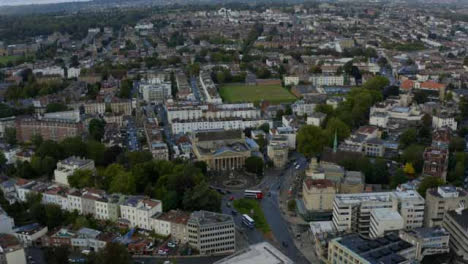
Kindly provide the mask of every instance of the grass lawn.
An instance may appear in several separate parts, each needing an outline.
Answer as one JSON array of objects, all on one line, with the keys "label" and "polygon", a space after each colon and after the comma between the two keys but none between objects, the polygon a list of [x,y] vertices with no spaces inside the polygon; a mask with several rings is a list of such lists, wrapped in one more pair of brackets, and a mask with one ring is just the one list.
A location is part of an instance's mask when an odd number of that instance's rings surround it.
[{"label": "grass lawn", "polygon": [[257,103],[263,100],[266,100],[273,104],[277,104],[285,102],[291,102],[296,100],[296,97],[287,90],[279,85],[256,85],[234,84],[226,84],[221,87],[219,92],[221,97],[222,97],[223,101],[230,103],[239,102],[250,102]]},{"label": "grass lawn", "polygon": [[[265,234],[271,231],[270,227],[268,224],[260,205],[259,201],[251,199],[243,198],[242,199],[236,200],[233,203],[234,208],[242,214],[247,214],[253,218],[255,222],[255,227],[261,231]],[[252,212],[253,210],[253,214],[252,216]]]},{"label": "grass lawn", "polygon": [[0,63],[5,64],[11,61],[13,62],[21,57],[19,56],[0,56]]}]

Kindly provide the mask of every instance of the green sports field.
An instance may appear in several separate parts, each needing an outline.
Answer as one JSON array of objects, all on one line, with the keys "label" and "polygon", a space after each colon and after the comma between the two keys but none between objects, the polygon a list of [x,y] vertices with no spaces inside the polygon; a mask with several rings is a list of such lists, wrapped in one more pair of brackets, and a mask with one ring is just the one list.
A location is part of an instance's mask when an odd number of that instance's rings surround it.
[{"label": "green sports field", "polygon": [[12,62],[13,62],[21,57],[19,56],[0,56],[0,63],[5,64],[11,61]]},{"label": "green sports field", "polygon": [[285,102],[291,102],[296,100],[296,97],[287,90],[279,85],[255,85],[233,84],[222,85],[219,92],[224,102],[232,103],[237,102],[252,102],[257,103],[263,100],[269,101],[270,103],[277,104]]}]

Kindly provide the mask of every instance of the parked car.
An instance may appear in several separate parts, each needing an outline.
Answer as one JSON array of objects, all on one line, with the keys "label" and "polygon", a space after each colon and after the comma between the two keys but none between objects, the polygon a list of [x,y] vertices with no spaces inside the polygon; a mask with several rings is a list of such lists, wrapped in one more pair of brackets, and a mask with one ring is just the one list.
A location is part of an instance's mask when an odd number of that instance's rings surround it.
[{"label": "parked car", "polygon": [[283,240],[282,245],[283,247],[287,248],[288,247],[288,243],[284,241]]}]

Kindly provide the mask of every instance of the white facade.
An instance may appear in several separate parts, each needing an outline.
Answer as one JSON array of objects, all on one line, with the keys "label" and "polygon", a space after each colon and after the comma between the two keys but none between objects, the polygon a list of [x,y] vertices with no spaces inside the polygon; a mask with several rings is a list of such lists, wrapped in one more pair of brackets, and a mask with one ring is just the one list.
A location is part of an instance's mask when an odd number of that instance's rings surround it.
[{"label": "white facade", "polygon": [[168,99],[172,97],[171,92],[171,84],[168,82],[163,82],[161,83],[141,83],[140,86],[140,91],[142,95],[144,100],[148,102],[155,102],[162,103],[166,101]]},{"label": "white facade", "polygon": [[78,78],[80,75],[81,70],[82,69],[78,68],[71,67],[67,69],[67,78],[69,79],[74,78]]},{"label": "white facade", "polygon": [[299,77],[297,76],[285,76],[284,79],[284,85],[287,86],[294,85],[298,85],[299,83]]},{"label": "white facade", "polygon": [[457,122],[453,116],[443,115],[438,115],[440,116],[434,115],[432,118],[432,127],[438,129],[446,127],[450,128],[452,131],[456,131],[457,129]]},{"label": "white facade", "polygon": [[64,68],[57,66],[50,66],[52,67],[38,68],[33,70],[33,73],[36,74],[41,74],[45,76],[48,75],[57,75],[63,78],[65,77],[65,72]]},{"label": "white facade", "polygon": [[81,215],[83,212],[83,203],[82,198],[80,193],[79,197],[77,194],[68,194],[67,198],[68,202],[68,209],[71,211],[77,210]]},{"label": "white facade", "polygon": [[32,230],[24,230],[26,231],[20,230],[15,231],[15,235],[21,243],[25,246],[30,246],[36,241],[48,233],[48,229],[46,226],[42,227],[43,226],[36,226],[38,227]]},{"label": "white facade", "polygon": [[394,211],[389,208],[381,208],[372,210],[371,215],[370,238],[377,238],[383,236],[387,232],[403,229],[404,225],[403,223],[403,219],[398,212]]},{"label": "white facade", "polygon": [[254,119],[250,120],[236,119],[229,119],[224,120],[220,119],[216,119],[212,120],[197,120],[181,122],[173,122],[171,126],[174,134],[184,133],[188,133],[196,131],[205,130],[219,129],[230,130],[242,130],[246,128],[255,128],[267,123],[271,124],[271,120]]},{"label": "white facade", "polygon": [[345,79],[343,75],[315,75],[309,77],[309,81],[312,85],[317,86],[332,86],[336,85],[340,86],[344,85],[344,81]]},{"label": "white facade", "polygon": [[405,191],[396,191],[392,192],[392,196],[397,206],[399,212],[404,221],[404,228],[408,229],[412,229],[422,227],[424,223],[424,219],[425,201],[423,197],[415,190],[409,190]]},{"label": "white facade", "polygon": [[57,167],[54,172],[55,182],[68,186],[69,185],[68,181],[68,177],[72,175],[75,171],[80,170],[94,170],[95,168],[93,160],[87,159],[83,159],[75,157],[70,157],[57,163]]},{"label": "white facade", "polygon": [[131,197],[124,204],[120,205],[121,214],[121,218],[125,219],[129,221],[131,226],[141,228],[147,230],[151,230],[151,226],[152,222],[151,217],[157,213],[162,211],[162,203],[158,200],[154,200],[145,198]]},{"label": "white facade", "polygon": [[217,119],[234,118],[255,119],[261,117],[261,113],[260,109],[256,108],[252,103],[245,103],[241,104],[226,104],[200,105],[196,104],[178,105],[172,105],[166,104],[166,109],[169,123],[172,123],[173,121],[194,120],[205,118],[206,119]]}]

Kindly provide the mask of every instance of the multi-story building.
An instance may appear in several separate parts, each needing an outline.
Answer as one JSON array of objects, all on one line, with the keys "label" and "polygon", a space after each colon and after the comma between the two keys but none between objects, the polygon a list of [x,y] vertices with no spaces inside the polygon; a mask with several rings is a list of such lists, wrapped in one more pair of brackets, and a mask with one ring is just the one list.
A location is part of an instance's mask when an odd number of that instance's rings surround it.
[{"label": "multi-story building", "polygon": [[0,264],[25,264],[27,263],[26,259],[26,255],[23,247],[18,239],[14,236],[10,234],[0,234]]},{"label": "multi-story building", "polygon": [[159,82],[161,83],[153,82],[147,82],[145,83],[141,83],[140,86],[140,92],[142,95],[144,100],[148,102],[154,102],[163,103],[168,99],[172,97],[171,92],[171,83],[169,82]]},{"label": "multi-story building", "polygon": [[423,154],[424,161],[423,170],[424,175],[432,176],[441,178],[445,183],[446,179],[448,166],[448,162],[449,154],[447,149],[442,149],[430,147],[427,147]]},{"label": "multi-story building", "polygon": [[157,213],[162,211],[162,205],[161,201],[147,198],[142,196],[130,196],[124,203],[120,205],[121,218],[129,221],[130,227],[136,227],[147,230],[151,230],[151,217]]},{"label": "multi-story building", "polygon": [[426,256],[447,253],[450,251],[449,244],[450,233],[448,233],[445,229],[438,227],[432,228],[418,228],[410,230],[401,230],[399,233],[400,238],[410,243],[416,247],[416,259],[420,261]]},{"label": "multi-story building", "polygon": [[334,86],[338,85],[339,86],[343,86],[345,83],[345,79],[344,75],[325,75],[322,74],[318,75],[314,75],[309,77],[309,81],[312,85],[317,86]]},{"label": "multi-story building", "polygon": [[22,244],[24,247],[33,246],[39,244],[41,238],[47,234],[48,230],[47,226],[43,226],[37,223],[33,223],[35,224],[30,224],[28,225],[15,228],[15,234],[14,234]]},{"label": "multi-story building", "polygon": [[222,101],[221,97],[220,97],[218,92],[216,86],[211,78],[210,73],[209,71],[201,70],[199,76],[199,83],[201,84],[200,91],[203,101],[210,103],[221,103]]},{"label": "multi-story building", "polygon": [[172,240],[176,241],[180,243],[188,243],[188,233],[187,224],[190,217],[190,213],[182,211],[176,210],[172,210],[161,214],[158,214],[152,217],[152,230],[156,233],[160,235],[167,236],[171,236]]},{"label": "multi-story building", "polygon": [[333,222],[338,231],[350,230],[365,235],[369,235],[370,222],[372,210],[383,208],[390,209],[400,214],[403,219],[403,226],[408,229],[418,227],[422,227],[424,216],[424,199],[414,190],[401,191],[374,193],[344,194],[337,194],[334,201],[333,210]]},{"label": "multi-story building", "polygon": [[120,216],[120,205],[128,198],[124,195],[118,194],[110,194],[95,200],[95,211],[94,215],[97,219],[117,221]]},{"label": "multi-story building", "polygon": [[445,112],[440,112],[442,113],[435,114],[433,115],[432,120],[432,127],[436,129],[445,128],[449,128],[453,131],[457,131],[457,122],[454,115],[451,115]]},{"label": "multi-story building", "polygon": [[131,115],[132,113],[132,100],[128,99],[123,99],[115,97],[113,97],[111,101],[108,103],[110,110],[111,108],[112,113],[116,114],[127,115]]},{"label": "multi-story building", "polygon": [[394,211],[390,208],[380,208],[371,210],[370,231],[370,238],[376,238],[384,236],[386,233],[402,229],[404,226],[403,218],[401,216],[397,211]]},{"label": "multi-story building", "polygon": [[468,205],[468,192],[462,188],[455,187],[451,186],[441,186],[437,188],[428,189],[426,192],[425,207],[425,220],[424,222],[426,227],[442,226],[443,218],[446,212],[452,210]]},{"label": "multi-story building", "polygon": [[105,113],[106,109],[106,104],[103,102],[99,102],[91,101],[93,102],[88,102],[84,104],[83,103],[84,112],[87,114],[99,114],[103,115]]},{"label": "multi-story building", "polygon": [[206,162],[209,170],[227,170],[244,168],[246,158],[251,157],[251,151],[249,147],[246,143],[244,133],[240,130],[222,131],[224,130],[215,130],[211,131],[201,131],[193,134],[191,139],[192,143],[193,152],[197,160]]},{"label": "multi-story building", "polygon": [[75,209],[78,213],[83,214],[83,205],[82,194],[80,190],[76,189],[70,189],[67,194],[68,206],[67,206],[69,211],[75,211]]},{"label": "multi-story building", "polygon": [[272,137],[277,136],[282,136],[287,138],[287,140],[288,146],[290,150],[294,150],[296,147],[296,130],[290,127],[276,127],[278,128],[270,129],[270,133]]},{"label": "multi-story building", "polygon": [[171,126],[172,133],[177,134],[181,134],[194,132],[204,130],[212,130],[216,129],[231,130],[236,130],[240,129],[243,130],[247,128],[256,128],[266,123],[271,125],[271,121],[266,119],[245,119],[238,117],[231,117],[227,118],[221,118],[205,119],[205,118],[189,120],[173,120]]},{"label": "multi-story building", "polygon": [[81,136],[84,132],[84,128],[83,123],[79,121],[75,121],[43,118],[44,119],[38,119],[31,117],[25,117],[23,118],[18,118],[16,124],[17,139],[21,142],[26,142],[31,140],[34,135],[41,135],[44,140],[62,141],[66,138],[71,137]]},{"label": "multi-story building", "polygon": [[190,245],[199,251],[201,255],[220,254],[232,253],[235,252],[235,224],[232,216],[228,215],[205,211],[196,211],[191,214],[187,224],[189,241]]},{"label": "multi-story building", "polygon": [[338,231],[350,230],[365,235],[369,235],[371,213],[373,209],[382,208],[390,208],[396,211],[396,209],[391,197],[390,192],[384,192],[380,193],[371,193],[349,194],[336,194],[333,206],[333,221],[334,225]]},{"label": "multi-story building", "polygon": [[14,221],[14,219],[9,216],[8,215],[3,209],[3,208],[0,207],[0,233],[12,234],[13,232],[13,227],[15,226]]},{"label": "multi-story building", "polygon": [[257,244],[251,245],[247,248],[237,252],[227,257],[215,262],[214,264],[244,264],[248,263],[263,264],[293,264],[294,262],[285,255],[279,250],[269,243],[267,242],[262,242]]},{"label": "multi-story building", "polygon": [[416,258],[416,250],[414,246],[407,242],[400,239],[396,234],[392,233],[374,240],[365,238],[356,234],[335,238],[329,242],[328,263],[339,264],[359,263],[360,264],[393,263],[404,264],[408,264]]},{"label": "multi-story building", "polygon": [[101,240],[100,237],[102,233],[100,231],[88,228],[81,228],[76,232],[75,236],[71,238],[71,243],[72,247],[80,249],[90,249],[96,252],[105,247],[107,243],[105,240]]},{"label": "multi-story building", "polygon": [[268,157],[273,163],[276,168],[282,168],[287,164],[288,160],[289,149],[288,138],[285,136],[273,136],[275,137],[271,138],[268,144],[267,149],[267,155]]},{"label": "multi-story building", "polygon": [[443,226],[450,234],[450,238],[449,243],[451,252],[455,254],[458,257],[462,259],[463,263],[467,263],[465,262],[468,261],[468,209],[463,209],[463,207],[458,208],[458,209],[445,213],[443,221]]},{"label": "multi-story building", "polygon": [[57,167],[54,171],[54,178],[55,182],[64,185],[69,186],[68,177],[74,174],[78,170],[89,170],[94,171],[95,169],[94,161],[90,159],[85,159],[73,156],[68,158],[57,163]]},{"label": "multi-story building", "polygon": [[413,190],[408,190],[406,191],[396,191],[392,192],[392,197],[397,209],[399,213],[403,219],[403,224],[404,228],[408,229],[412,229],[422,227],[424,223],[424,214],[425,200],[417,191]]},{"label": "multi-story building", "polygon": [[308,177],[304,180],[303,185],[302,197],[303,197],[304,204],[307,210],[316,211],[333,211],[333,202],[335,198],[336,192],[336,187],[334,183],[330,180],[324,179],[312,179]]}]

